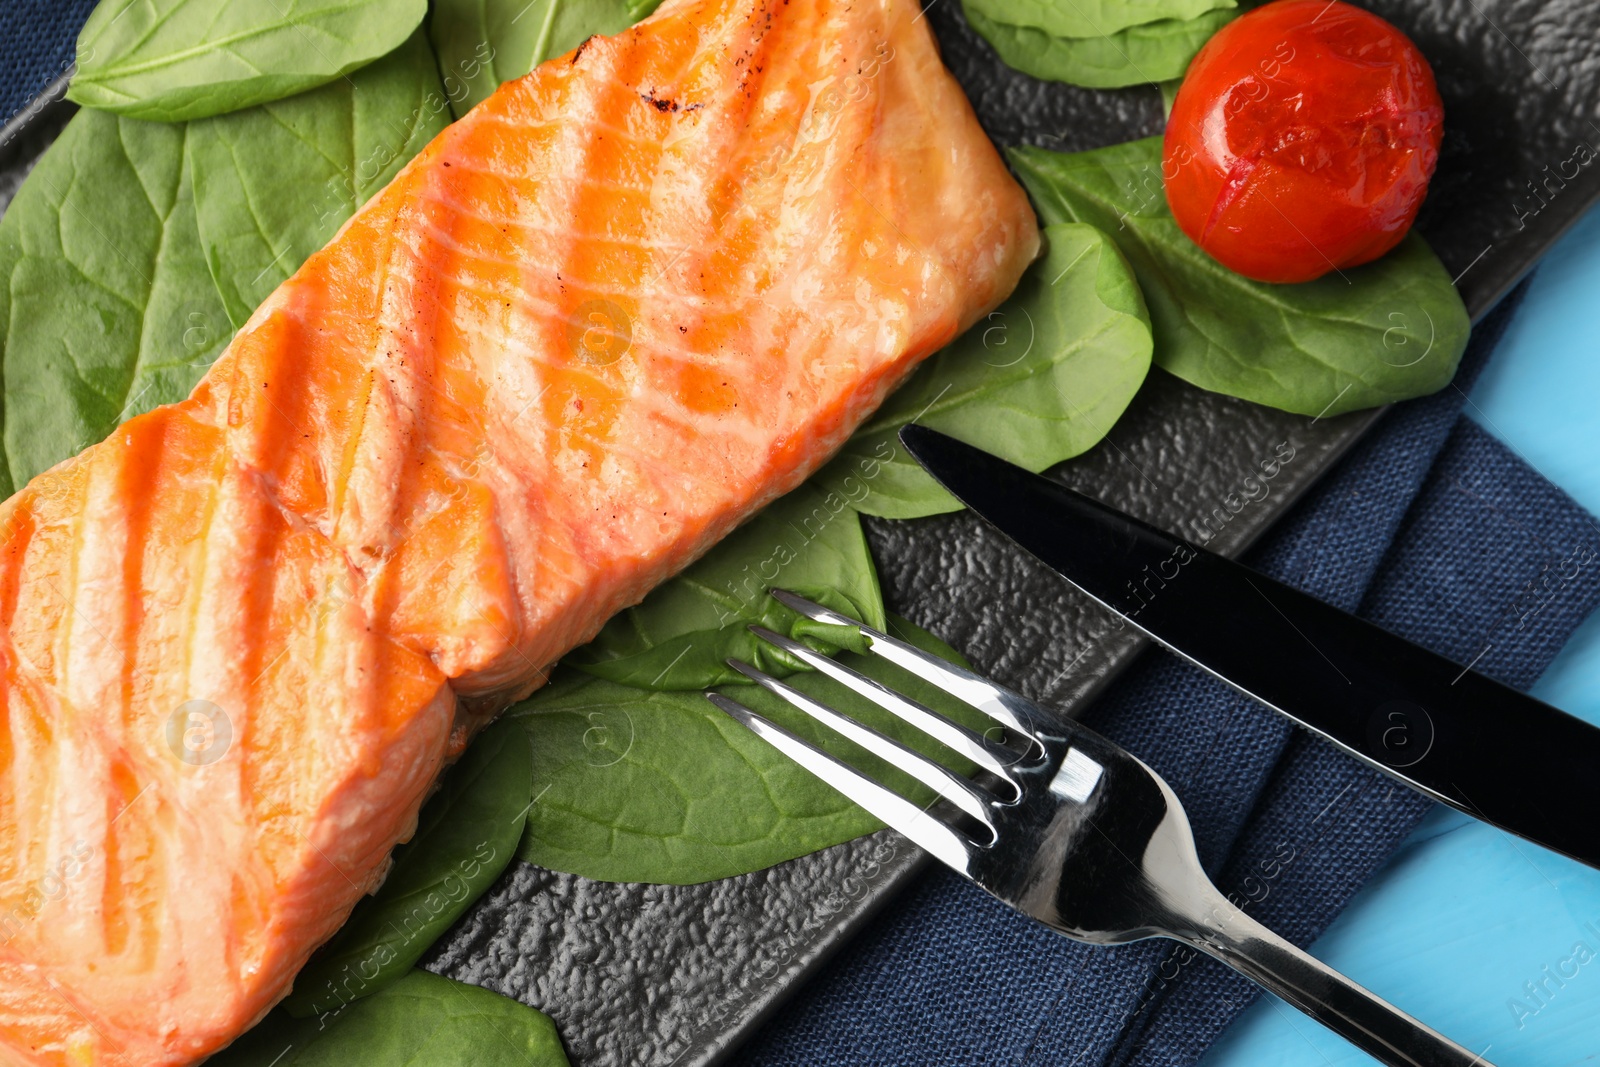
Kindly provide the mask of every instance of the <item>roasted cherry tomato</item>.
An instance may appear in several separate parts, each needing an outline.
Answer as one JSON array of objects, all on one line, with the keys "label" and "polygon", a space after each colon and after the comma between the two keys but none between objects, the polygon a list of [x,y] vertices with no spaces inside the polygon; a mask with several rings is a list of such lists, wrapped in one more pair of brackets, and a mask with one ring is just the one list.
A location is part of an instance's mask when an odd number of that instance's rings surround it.
[{"label": "roasted cherry tomato", "polygon": [[1338,0],[1278,0],[1249,12],[1221,29],[1195,57],[1177,94],[1165,136],[1163,174],[1168,202],[1181,229],[1223,265],[1252,278],[1270,282],[1298,282],[1378,258],[1396,245],[1411,226],[1435,168],[1442,132],[1443,109],[1430,67],[1413,43],[1384,19]]}]

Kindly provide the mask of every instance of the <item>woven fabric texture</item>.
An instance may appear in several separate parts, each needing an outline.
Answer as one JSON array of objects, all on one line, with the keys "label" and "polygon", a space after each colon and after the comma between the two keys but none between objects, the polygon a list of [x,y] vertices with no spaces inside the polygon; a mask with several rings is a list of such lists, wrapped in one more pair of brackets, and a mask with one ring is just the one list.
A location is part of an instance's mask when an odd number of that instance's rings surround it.
[{"label": "woven fabric texture", "polygon": [[73,61],[77,33],[95,5],[94,0],[5,0],[0,5],[0,55],[5,59],[0,71],[0,126],[10,120],[51,83],[68,71]]},{"label": "woven fabric texture", "polygon": [[[1398,406],[1249,558],[1253,566],[1516,687],[1530,686],[1600,600],[1600,572],[1577,565],[1600,551],[1600,530],[1590,515],[1461,414],[1465,394],[1515,308],[1515,296],[1479,327],[1456,384],[1434,396]],[[748,1067],[858,1065],[1140,1065],[1193,1065],[1257,994],[1254,986],[1210,960],[1163,940],[1110,949],[1075,944],[1012,912],[959,878],[937,869],[877,920],[735,1059]],[[1088,720],[1154,766],[1178,792],[1194,824],[1201,855],[1220,888],[1253,915],[1302,946],[1318,936],[1425,815],[1429,802],[1158,649],[1147,654],[1091,711]]]}]

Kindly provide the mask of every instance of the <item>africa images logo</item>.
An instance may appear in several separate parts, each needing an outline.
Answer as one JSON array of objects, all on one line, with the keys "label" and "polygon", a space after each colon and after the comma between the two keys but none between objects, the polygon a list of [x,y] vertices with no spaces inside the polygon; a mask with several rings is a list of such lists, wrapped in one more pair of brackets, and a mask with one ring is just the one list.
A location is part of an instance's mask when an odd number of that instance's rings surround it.
[{"label": "africa images logo", "polygon": [[231,721],[222,709],[209,701],[196,699],[185,702],[172,712],[165,723],[165,742],[172,755],[182,763],[192,766],[205,766],[216,762],[224,756],[231,745],[232,735]]},{"label": "africa images logo", "polygon": [[605,299],[594,299],[586,302],[577,309],[569,323],[568,332],[568,347],[580,361],[598,367],[607,366],[622,358],[631,348],[633,337],[632,317],[616,302]]}]

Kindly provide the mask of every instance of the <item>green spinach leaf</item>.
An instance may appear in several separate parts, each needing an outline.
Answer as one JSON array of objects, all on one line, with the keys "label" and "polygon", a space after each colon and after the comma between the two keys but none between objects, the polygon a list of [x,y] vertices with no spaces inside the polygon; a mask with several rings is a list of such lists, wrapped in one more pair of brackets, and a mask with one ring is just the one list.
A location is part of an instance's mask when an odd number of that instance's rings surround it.
[{"label": "green spinach leaf", "polygon": [[[0,216],[0,452],[3,452],[4,438],[3,365],[9,331],[11,302],[10,293],[11,275],[23,254],[17,225],[6,226],[4,218]],[[0,454],[0,499],[5,499],[14,492],[9,461]]]},{"label": "green spinach leaf", "polygon": [[569,656],[566,662],[588,673],[626,686],[657,690],[701,690],[716,685],[744,680],[724,662],[732,656],[782,675],[801,666],[757,639],[746,628],[754,622],[799,638],[810,637],[827,652],[835,651],[847,632],[804,620],[766,595],[772,585],[791,588],[880,628],[885,620],[875,568],[856,512],[843,492],[822,490],[808,483],[777,501],[718,544],[706,557],[653,591],[641,604],[614,617],[593,641]]},{"label": "green spinach leaf", "polygon": [[202,118],[281,99],[332,81],[390,53],[420,24],[427,10],[427,0],[148,0],[103,0],[89,17],[78,39],[77,68],[67,96],[83,105],[142,119],[176,121]]},{"label": "green spinach leaf", "polygon": [[353,1002],[338,1012],[296,1020],[277,1010],[228,1048],[206,1061],[208,1067],[347,1067],[358,1064],[440,1067],[569,1067],[553,1022],[541,1013],[494,992],[415,969],[378,994]]},{"label": "green spinach leaf", "polygon": [[[506,713],[528,730],[534,749],[534,798],[520,855],[535,864],[602,880],[689,884],[755,871],[872,832],[882,824],[717,709],[698,692],[644,692],[566,670],[548,687]],[[728,694],[800,735],[818,742],[908,796],[931,801],[920,785],[829,733],[761,688],[741,685]],[[794,676],[792,685],[968,773],[961,760],[831,680],[813,672]],[[842,662],[982,731],[993,726],[984,716],[878,658],[845,653]],[[892,617],[888,632],[959,663],[959,656],[932,636]]]},{"label": "green spinach leaf", "polygon": [[5,443],[9,479],[15,486],[105,437],[119,422],[158,405],[183,398],[233,333],[199,253],[190,179],[184,164],[186,126],[142,122],[90,110],[77,114],[29,175],[0,223],[0,268],[9,261],[4,347]]},{"label": "green spinach leaf", "polygon": [[396,850],[393,866],[377,894],[361,902],[335,937],[316,954],[296,979],[296,988],[281,1006],[296,1018],[325,1012],[388,987],[407,973],[432,944],[497,879],[513,857],[524,830],[532,765],[527,732],[514,723],[501,721],[474,740],[458,763],[447,772],[440,789],[423,807],[413,839]]},{"label": "green spinach leaf", "polygon": [[1046,228],[1046,254],[1029,269],[1008,301],[917,371],[854,436],[815,480],[819,487],[850,495],[859,511],[884,517],[909,518],[957,510],[961,507],[900,446],[895,434],[912,421],[955,435],[1033,470],[1042,470],[1088,449],[1108,433],[1147,376],[1152,348],[1150,319],[1131,270],[1114,243],[1092,225],[1066,224]]},{"label": "green spinach leaf", "polygon": [[1413,233],[1383,259],[1299,285],[1275,285],[1252,281],[1220,265],[1183,234],[1172,217],[1162,188],[1162,139],[1158,137],[1087,152],[1066,154],[1033,148],[1013,149],[1010,158],[1046,222],[1082,221],[1105,230],[1123,249],[1141,284],[1155,331],[1155,359],[1158,365],[1197,386],[1301,414],[1328,416],[1434,392],[1451,381],[1467,340],[1471,322],[1448,273],[1422,239]]},{"label": "green spinach leaf", "polygon": [[286,100],[190,124],[188,151],[201,241],[210,272],[234,327],[242,326],[262,300],[332,238],[344,221],[449,123],[448,106],[429,45],[419,29],[399,50],[350,77]]},{"label": "green spinach leaf", "polygon": [[655,0],[435,0],[428,28],[438,53],[440,67],[457,117],[485,99],[503,82],[521,77],[546,60],[567,53],[592,35],[615,35],[655,9]]},{"label": "green spinach leaf", "polygon": [[1014,25],[989,18],[980,9],[981,0],[963,0],[969,24],[994,47],[1004,63],[1035,77],[1093,88],[1113,88],[1174,79],[1183,76],[1191,59],[1218,29],[1232,19],[1236,12],[1226,8],[1205,12],[1192,18],[1172,18],[1131,26],[1108,34],[1085,37],[1062,37],[1032,26]]},{"label": "green spinach leaf", "polygon": [[1130,27],[1159,21],[1192,19],[1214,10],[1236,8],[1236,0],[963,0],[966,10],[994,23],[1039,29],[1059,38],[1092,38],[1108,36]]}]

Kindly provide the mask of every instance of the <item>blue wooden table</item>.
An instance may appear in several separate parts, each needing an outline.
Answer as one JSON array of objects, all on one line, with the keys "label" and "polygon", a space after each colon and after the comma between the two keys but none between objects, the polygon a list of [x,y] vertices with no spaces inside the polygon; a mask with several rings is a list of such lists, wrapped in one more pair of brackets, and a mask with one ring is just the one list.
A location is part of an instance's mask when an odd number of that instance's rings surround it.
[{"label": "blue wooden table", "polygon": [[[1316,945],[1312,953],[1500,1067],[1553,1067],[1600,1063],[1600,873],[1440,807]],[[1600,212],[1597,207],[1569,233],[1539,266],[1528,297],[1468,406],[1468,414],[1587,508],[1600,516]],[[1267,996],[1210,1052],[1204,1067],[1343,1067],[1376,1062],[1277,1000]],[[1559,707],[1600,725],[1600,618],[1598,614],[1582,628],[1533,692]]]}]

